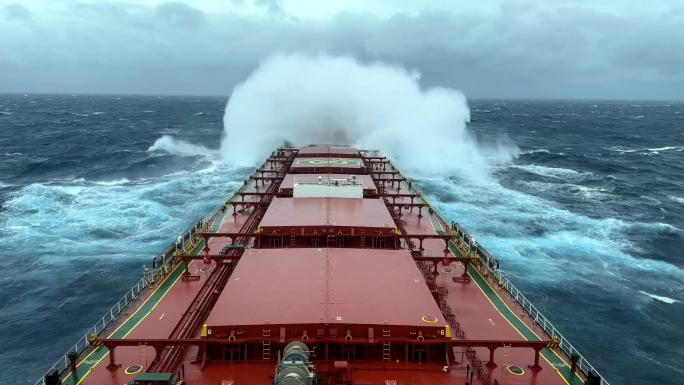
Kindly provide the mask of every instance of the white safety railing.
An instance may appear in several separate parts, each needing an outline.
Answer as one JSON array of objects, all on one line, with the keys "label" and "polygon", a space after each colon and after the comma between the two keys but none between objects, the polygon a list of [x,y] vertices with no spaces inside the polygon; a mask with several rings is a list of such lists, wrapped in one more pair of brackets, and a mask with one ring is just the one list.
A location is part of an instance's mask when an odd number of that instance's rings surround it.
[{"label": "white safety railing", "polygon": [[[564,353],[569,357],[574,354],[578,356],[577,367],[586,375],[591,372],[600,377],[601,385],[609,385],[604,376],[600,374],[558,330],[512,283],[507,277],[505,272],[499,268],[499,264],[495,258],[473,239],[474,238],[457,223],[453,221],[449,227],[438,214],[436,217],[443,223],[445,227],[449,228],[454,237],[459,239],[463,247],[465,252],[475,252],[480,255],[482,263],[480,265],[487,270],[489,274],[495,276],[501,284],[512,296],[533,318],[538,325],[551,337],[555,336],[558,338],[559,346]],[[430,207],[431,212],[435,211]],[[392,166],[395,171],[397,169]]]},{"label": "white safety railing", "polygon": [[[170,272],[174,266],[169,266],[174,262],[173,253],[176,249],[177,242],[175,241],[165,248],[163,252],[154,259],[154,268],[146,272],[142,278],[126,292],[124,296],[111,307],[109,311],[104,314],[95,325],[88,329],[86,333],[61,357],[35,382],[35,385],[44,385],[44,376],[56,369],[60,374],[69,367],[70,363],[69,354],[74,353],[79,355],[89,347],[89,336],[93,334],[97,335],[108,327],[121,313],[130,304],[137,299],[142,291],[161,275]],[[220,205],[215,208],[207,215],[194,223],[183,231],[179,237],[182,247],[189,243],[193,239],[195,232],[204,231],[204,227],[210,224],[214,224],[217,217],[224,209],[224,205]]]},{"label": "white safety railing", "polygon": [[559,346],[569,357],[573,354],[578,355],[577,367],[586,374],[592,372],[600,376],[602,385],[609,385],[605,379],[579,352],[560,332],[522,293],[519,289],[517,289],[507,277],[505,271],[499,270],[490,270],[497,278],[498,281],[532,317],[537,324],[550,336],[554,336],[558,338]]},{"label": "white safety railing", "polygon": [[585,375],[592,372],[601,378],[601,385],[610,385],[605,379],[579,352],[561,333],[523,294],[520,290],[516,288],[508,278],[506,273],[499,268],[495,258],[480,245],[476,243],[470,235],[456,223],[452,223],[451,227],[454,235],[458,237],[464,245],[472,245],[471,250],[475,249],[480,256],[482,261],[481,266],[487,270],[510,294],[527,312],[534,320],[549,336],[558,338],[559,346],[564,353],[569,357],[574,354],[578,356],[577,366]]},{"label": "white safety railing", "polygon": [[81,354],[89,345],[89,336],[93,333],[97,335],[103,330],[107,328],[128,305],[137,298],[140,293],[151,283],[152,276],[144,276],[107,312],[101,317],[97,323],[93,326],[59,359],[55,362],[34,385],[43,385],[45,375],[56,369],[60,374],[70,366],[69,354],[74,353]]}]

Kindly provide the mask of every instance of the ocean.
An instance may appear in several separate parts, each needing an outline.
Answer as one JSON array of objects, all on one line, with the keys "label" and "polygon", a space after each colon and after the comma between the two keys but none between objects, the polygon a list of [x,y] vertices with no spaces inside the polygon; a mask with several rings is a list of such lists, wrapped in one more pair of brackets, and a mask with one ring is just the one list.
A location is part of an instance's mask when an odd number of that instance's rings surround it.
[{"label": "ocean", "polygon": [[[502,143],[515,150],[513,160],[493,162],[488,176],[476,179],[453,175],[413,178],[444,218],[460,223],[497,258],[512,280],[612,384],[680,384],[684,373],[684,127],[684,103],[631,101],[522,101],[470,100],[471,120],[467,127],[480,144]],[[181,231],[227,197],[252,169],[227,165],[205,155],[149,150],[163,134],[210,148],[220,147],[226,98],[189,97],[50,95],[0,95],[0,301],[0,384],[32,384],[143,275],[143,269]]]}]

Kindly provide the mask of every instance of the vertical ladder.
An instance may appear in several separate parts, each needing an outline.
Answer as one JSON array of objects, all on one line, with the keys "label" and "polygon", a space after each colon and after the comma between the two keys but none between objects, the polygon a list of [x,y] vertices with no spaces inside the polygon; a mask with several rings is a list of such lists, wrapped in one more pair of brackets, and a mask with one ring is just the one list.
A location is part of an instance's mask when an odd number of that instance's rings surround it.
[{"label": "vertical ladder", "polygon": [[383,361],[387,362],[391,361],[391,342],[389,341],[390,333],[390,329],[383,329],[383,341],[382,346]]},{"label": "vertical ladder", "polygon": [[361,230],[360,235],[360,246],[361,248],[365,248],[365,231],[363,230]]},{"label": "vertical ladder", "polygon": [[295,229],[293,228],[291,228],[290,241],[290,247],[294,248],[295,246]]},{"label": "vertical ladder", "polygon": [[270,329],[263,329],[263,335],[264,339],[262,342],[262,359],[265,360],[270,360],[271,356],[270,357],[271,351],[270,338],[271,336]]},{"label": "vertical ladder", "polygon": [[503,347],[504,350],[502,360],[503,367],[506,368],[511,365],[512,365],[511,354],[511,345],[509,344],[504,344]]},{"label": "vertical ladder", "polygon": [[141,344],[139,346],[139,364],[146,369],[147,369],[147,348],[146,350],[147,345]]}]

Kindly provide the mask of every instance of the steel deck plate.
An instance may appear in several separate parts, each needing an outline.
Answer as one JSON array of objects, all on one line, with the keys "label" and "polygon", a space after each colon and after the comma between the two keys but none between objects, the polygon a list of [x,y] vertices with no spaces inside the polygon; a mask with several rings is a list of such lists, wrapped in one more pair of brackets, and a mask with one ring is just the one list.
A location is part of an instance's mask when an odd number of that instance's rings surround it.
[{"label": "steel deck plate", "polygon": [[[206,321],[209,328],[225,326],[248,325],[321,324],[433,326],[443,327],[445,322],[413,259],[406,250],[332,249],[303,248],[299,249],[273,249],[251,250],[241,260]],[[436,320],[428,323],[423,318]]]}]

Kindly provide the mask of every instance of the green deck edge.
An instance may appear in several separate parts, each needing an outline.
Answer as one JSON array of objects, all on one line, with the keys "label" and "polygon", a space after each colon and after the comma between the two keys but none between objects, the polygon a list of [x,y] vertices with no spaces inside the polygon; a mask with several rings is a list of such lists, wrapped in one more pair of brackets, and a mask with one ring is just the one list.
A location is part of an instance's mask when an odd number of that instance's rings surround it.
[{"label": "green deck edge", "polygon": [[[138,325],[138,323],[144,319],[161,300],[168,291],[172,288],[184,271],[183,264],[179,263],[163,281],[161,284],[131,316],[111,334],[108,338],[123,338]],[[106,347],[102,346],[97,348],[90,353],[77,365],[76,375],[75,378],[71,372],[62,380],[62,384],[67,385],[78,385],[89,373],[109,352]],[[226,213],[221,213],[217,218],[211,230],[215,231],[223,221]],[[198,254],[204,246],[204,240],[201,240],[191,251],[192,256]]]},{"label": "green deck edge", "polygon": [[[516,316],[503,300],[498,295],[476,268],[472,264],[468,264],[468,272],[472,279],[504,318],[527,340],[539,340],[538,336],[531,330],[529,326]],[[565,382],[571,385],[580,384],[584,383],[582,379],[577,375],[572,374],[566,362],[561,359],[555,352],[548,348],[543,348],[540,353],[550,364],[554,366],[559,374]],[[459,256],[463,257],[463,255],[453,243],[449,241],[449,249],[454,256]],[[430,219],[434,230],[441,235],[445,234],[442,229],[435,226],[433,219],[434,215],[430,215]]]}]

